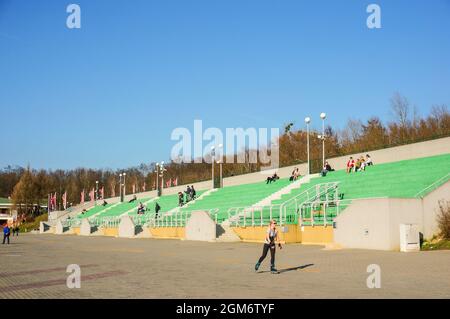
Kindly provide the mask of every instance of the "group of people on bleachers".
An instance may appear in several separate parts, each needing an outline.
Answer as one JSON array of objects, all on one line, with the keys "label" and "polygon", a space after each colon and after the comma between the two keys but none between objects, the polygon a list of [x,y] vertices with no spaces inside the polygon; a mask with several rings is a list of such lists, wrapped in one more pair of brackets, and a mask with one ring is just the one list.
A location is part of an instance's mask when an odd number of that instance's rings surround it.
[{"label": "group of people on bleachers", "polygon": [[346,168],[347,173],[362,171],[365,171],[366,167],[369,166],[373,165],[373,162],[369,154],[366,154],[366,155],[365,159],[363,155],[362,155],[354,161],[353,157],[350,157],[347,163],[347,170]]},{"label": "group of people on bleachers", "polygon": [[187,187],[186,191],[182,192],[178,192],[179,205],[180,207],[189,202],[196,199],[196,191],[193,184],[192,186],[187,186]]}]

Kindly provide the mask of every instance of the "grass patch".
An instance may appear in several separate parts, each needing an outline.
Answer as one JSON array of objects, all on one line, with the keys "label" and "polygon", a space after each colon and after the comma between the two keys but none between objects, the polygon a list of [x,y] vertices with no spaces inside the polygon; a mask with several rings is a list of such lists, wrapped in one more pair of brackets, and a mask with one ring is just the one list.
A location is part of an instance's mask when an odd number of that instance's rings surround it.
[{"label": "grass patch", "polygon": [[438,240],[426,241],[424,242],[422,246],[422,250],[426,251],[437,250],[450,250],[450,240],[442,239],[436,239]]},{"label": "grass patch", "polygon": [[46,213],[37,217],[33,220],[22,224],[19,226],[20,232],[29,232],[33,230],[39,230],[40,222],[43,221],[47,221],[48,219],[48,214]]}]

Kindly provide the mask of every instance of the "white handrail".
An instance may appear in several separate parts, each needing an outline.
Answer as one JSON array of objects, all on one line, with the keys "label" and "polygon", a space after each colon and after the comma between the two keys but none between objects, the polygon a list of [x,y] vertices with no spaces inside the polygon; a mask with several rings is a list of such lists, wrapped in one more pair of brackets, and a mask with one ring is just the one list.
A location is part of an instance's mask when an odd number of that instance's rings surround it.
[{"label": "white handrail", "polygon": [[418,196],[422,193],[426,191],[430,188],[436,186],[434,185],[440,184],[442,180],[449,179],[450,177],[450,173],[448,173],[437,180],[420,191],[416,194],[415,193],[414,197],[421,197],[423,196]]}]

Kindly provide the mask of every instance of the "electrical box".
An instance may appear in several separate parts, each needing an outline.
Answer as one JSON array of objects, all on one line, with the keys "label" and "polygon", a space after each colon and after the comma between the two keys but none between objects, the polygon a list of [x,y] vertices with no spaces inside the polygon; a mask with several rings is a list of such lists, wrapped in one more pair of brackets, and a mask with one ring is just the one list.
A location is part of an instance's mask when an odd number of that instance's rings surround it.
[{"label": "electrical box", "polygon": [[400,251],[404,252],[419,251],[420,251],[420,236],[418,226],[417,224],[400,224]]}]

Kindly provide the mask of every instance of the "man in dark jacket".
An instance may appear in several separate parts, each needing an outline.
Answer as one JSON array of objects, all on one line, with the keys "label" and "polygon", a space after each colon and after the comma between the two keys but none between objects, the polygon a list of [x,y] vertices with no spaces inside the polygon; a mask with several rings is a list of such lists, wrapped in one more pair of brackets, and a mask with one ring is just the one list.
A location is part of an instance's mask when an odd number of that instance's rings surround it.
[{"label": "man in dark jacket", "polygon": [[6,239],[9,245],[10,243],[10,238],[9,240],[10,234],[10,229],[8,225],[6,224],[3,229],[3,233],[4,235],[3,240],[3,244],[5,244]]}]

